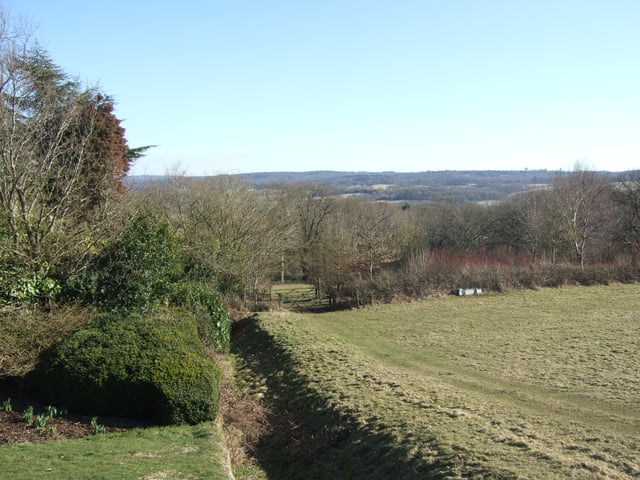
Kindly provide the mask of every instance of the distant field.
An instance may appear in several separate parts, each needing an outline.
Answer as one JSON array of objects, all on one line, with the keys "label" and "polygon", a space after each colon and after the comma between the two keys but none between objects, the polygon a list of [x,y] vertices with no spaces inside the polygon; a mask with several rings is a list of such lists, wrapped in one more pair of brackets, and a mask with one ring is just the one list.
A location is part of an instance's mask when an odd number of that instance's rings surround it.
[{"label": "distant field", "polygon": [[322,305],[323,299],[316,296],[316,289],[314,285],[303,283],[289,283],[281,284],[277,283],[271,286],[271,295],[272,301],[276,302],[286,309],[309,308]]},{"label": "distant field", "polygon": [[246,372],[271,403],[275,432],[257,447],[257,455],[270,478],[405,478],[512,478],[553,479],[640,478],[640,285],[617,285],[604,287],[552,289],[475,297],[451,297],[415,303],[374,307],[361,310],[319,314],[270,313],[262,315],[237,338],[236,353],[246,361]]}]

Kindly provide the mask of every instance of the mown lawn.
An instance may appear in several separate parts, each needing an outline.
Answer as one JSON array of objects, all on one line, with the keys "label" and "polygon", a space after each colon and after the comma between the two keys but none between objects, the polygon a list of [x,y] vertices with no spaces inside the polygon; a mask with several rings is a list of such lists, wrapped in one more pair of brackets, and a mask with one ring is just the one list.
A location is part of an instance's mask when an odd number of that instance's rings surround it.
[{"label": "mown lawn", "polygon": [[242,326],[235,340],[234,353],[246,363],[242,374],[251,379],[256,390],[264,393],[270,407],[273,430],[255,448],[255,454],[268,478],[332,479],[513,478],[550,479],[639,478],[640,465],[640,285],[617,285],[600,287],[549,289],[472,297],[448,297],[435,300],[323,314],[266,313]]},{"label": "mown lawn", "polygon": [[68,480],[120,480],[124,479],[157,480],[197,479],[216,480],[228,479],[224,466],[219,429],[213,421],[195,426],[178,426],[138,429],[116,434],[100,434],[82,439],[54,441],[28,444],[16,444],[0,446],[0,478],[9,480],[32,480],[45,479]]}]

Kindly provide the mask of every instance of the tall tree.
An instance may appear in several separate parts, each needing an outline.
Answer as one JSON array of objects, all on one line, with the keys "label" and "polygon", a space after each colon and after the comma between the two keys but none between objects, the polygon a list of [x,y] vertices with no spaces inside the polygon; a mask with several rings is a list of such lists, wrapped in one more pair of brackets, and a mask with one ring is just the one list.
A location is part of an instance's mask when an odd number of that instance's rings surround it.
[{"label": "tall tree", "polygon": [[524,193],[513,200],[516,207],[515,214],[520,230],[521,244],[527,253],[537,260],[548,261],[555,265],[560,253],[566,250],[567,236],[567,227],[565,218],[562,214],[562,208],[559,203],[559,199],[548,188]]},{"label": "tall tree", "polygon": [[429,214],[426,218],[425,230],[427,234],[427,241],[430,249],[444,249],[464,253],[476,251],[486,246],[489,235],[489,209],[483,206],[471,204],[449,204],[429,208]]},{"label": "tall tree", "polygon": [[564,176],[559,176],[554,180],[553,189],[558,212],[563,220],[567,238],[581,267],[584,268],[588,254],[596,237],[604,233],[608,215],[608,201],[610,197],[610,189],[606,181],[596,173],[582,169],[578,164],[572,173]]},{"label": "tall tree", "polygon": [[315,270],[315,275],[320,274],[325,282],[329,282],[338,287],[345,282],[362,279],[373,280],[376,274],[386,265],[400,260],[410,241],[402,237],[405,228],[398,228],[398,217],[403,213],[400,209],[385,203],[378,204],[350,199],[337,201],[334,213],[322,233],[320,241],[316,247],[316,254],[320,260]]},{"label": "tall tree", "polygon": [[350,224],[353,234],[354,260],[356,268],[366,271],[370,280],[374,279],[374,274],[386,264],[399,260],[402,252],[402,247],[397,230],[394,216],[400,211],[388,204],[374,204],[357,202],[352,206]]},{"label": "tall tree", "polygon": [[295,247],[299,261],[303,280],[310,280],[313,275],[313,271],[318,265],[319,258],[316,251],[326,225],[336,207],[336,201],[330,194],[328,187],[309,184],[299,184],[285,189],[290,205],[294,205],[295,213],[298,219],[297,240]]},{"label": "tall tree", "polygon": [[95,215],[104,206],[111,194],[120,187],[122,178],[128,169],[127,147],[124,133],[113,113],[112,106],[106,97],[91,89],[83,89],[78,82],[69,78],[39,46],[30,44],[28,34],[11,32],[9,19],[3,13],[0,42],[0,213],[3,217],[7,234],[3,239],[3,248],[12,258],[35,271],[44,272],[79,245],[88,245],[98,219]]},{"label": "tall tree", "polygon": [[619,236],[625,248],[629,249],[635,262],[640,261],[640,171],[637,171],[629,173],[614,192],[614,200],[621,210]]}]

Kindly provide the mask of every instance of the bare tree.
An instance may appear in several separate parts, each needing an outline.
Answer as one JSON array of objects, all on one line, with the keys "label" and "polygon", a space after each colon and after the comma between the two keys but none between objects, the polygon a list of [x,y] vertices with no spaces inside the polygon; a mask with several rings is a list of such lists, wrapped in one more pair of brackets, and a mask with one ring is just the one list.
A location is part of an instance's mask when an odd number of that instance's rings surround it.
[{"label": "bare tree", "polygon": [[476,251],[486,246],[489,235],[489,210],[485,206],[470,204],[451,204],[432,207],[427,208],[428,215],[425,216],[425,228],[428,244],[431,249],[445,249],[465,253]]},{"label": "bare tree", "polygon": [[339,280],[359,278],[363,276],[369,280],[373,279],[376,272],[389,263],[399,260],[408,242],[400,234],[401,230],[398,226],[398,217],[400,210],[388,204],[378,204],[348,199],[337,202],[335,212],[322,235],[322,239],[317,249],[322,252],[324,275]]},{"label": "bare tree", "polygon": [[350,224],[353,230],[354,246],[354,259],[358,268],[366,271],[370,280],[374,278],[374,273],[380,270],[383,266],[399,259],[401,254],[401,246],[396,227],[395,216],[398,212],[397,209],[388,204],[375,204],[358,202],[354,205],[352,218]]},{"label": "bare tree", "polygon": [[202,179],[192,179],[178,175],[171,177],[168,182],[148,192],[152,197],[151,203],[162,209],[184,241],[191,258],[188,262],[195,271],[190,272],[207,278],[217,278],[222,284],[223,289],[246,295],[255,293],[260,282],[269,281],[279,273],[283,254],[291,247],[295,224],[288,201],[281,192],[274,190],[255,190],[242,180],[228,176],[221,176]]},{"label": "bare tree", "polygon": [[310,184],[299,184],[291,187],[281,187],[287,197],[289,205],[293,208],[294,214],[297,218],[297,225],[296,243],[293,247],[297,255],[303,280],[310,280],[313,275],[314,265],[318,265],[317,247],[329,220],[336,208],[336,201],[331,195],[327,187]]},{"label": "bare tree", "polygon": [[583,269],[590,249],[597,235],[602,235],[607,221],[607,203],[609,199],[610,189],[606,181],[594,172],[583,170],[578,164],[573,172],[565,176],[559,176],[554,180],[553,189],[557,210],[563,221],[568,240],[571,244],[575,255]]},{"label": "bare tree", "polygon": [[640,171],[636,171],[629,174],[620,184],[614,192],[613,198],[615,202],[621,210],[620,227],[620,239],[625,247],[629,249],[636,261],[640,260]]},{"label": "bare tree", "polygon": [[549,188],[525,193],[516,200],[518,221],[521,226],[522,244],[526,251],[536,260],[550,261],[554,265],[567,242],[567,227],[565,217],[561,214],[562,208],[559,204],[558,199]]}]

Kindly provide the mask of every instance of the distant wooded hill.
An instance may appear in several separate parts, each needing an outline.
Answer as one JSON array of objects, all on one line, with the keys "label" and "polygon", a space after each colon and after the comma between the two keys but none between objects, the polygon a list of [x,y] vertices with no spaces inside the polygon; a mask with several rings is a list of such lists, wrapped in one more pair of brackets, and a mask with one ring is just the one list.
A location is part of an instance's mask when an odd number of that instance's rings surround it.
[{"label": "distant wooded hill", "polygon": [[[506,171],[478,170],[476,171],[433,171],[406,173],[402,172],[350,172],[328,171],[251,173],[232,175],[241,178],[260,189],[284,184],[311,183],[328,186],[337,195],[349,195],[358,196],[377,201],[417,202],[417,201],[465,203],[469,202],[500,201],[516,193],[550,184],[556,176],[565,174],[568,172],[541,170]],[[168,177],[160,176],[132,176],[127,178],[127,184],[138,188],[151,181],[165,181]],[[619,181],[631,172],[597,172],[613,182]]]}]

